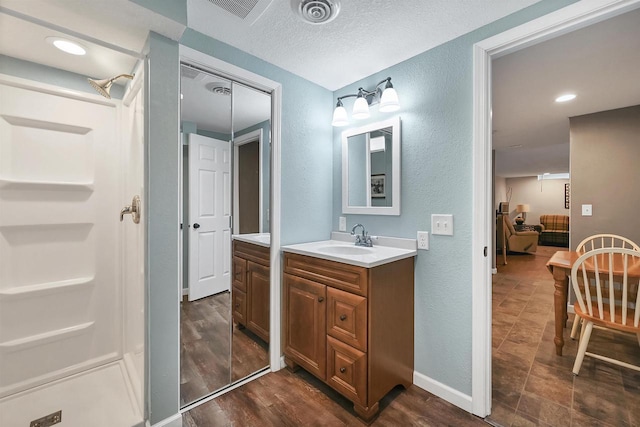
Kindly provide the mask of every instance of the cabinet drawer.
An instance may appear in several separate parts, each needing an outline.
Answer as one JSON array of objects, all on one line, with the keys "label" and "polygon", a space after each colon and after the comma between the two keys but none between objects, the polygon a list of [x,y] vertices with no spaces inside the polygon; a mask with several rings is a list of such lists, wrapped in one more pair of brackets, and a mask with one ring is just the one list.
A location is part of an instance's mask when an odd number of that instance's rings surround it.
[{"label": "cabinet drawer", "polygon": [[367,299],[357,295],[332,288],[327,288],[327,333],[331,336],[344,342],[362,351],[367,351]]},{"label": "cabinet drawer", "polygon": [[291,274],[302,277],[336,288],[355,293],[359,295],[366,296],[368,291],[368,269],[361,267],[351,265],[298,254],[289,253],[285,253],[284,267],[284,271]]},{"label": "cabinet drawer", "polygon": [[355,403],[359,403],[362,406],[367,406],[366,385],[367,387],[367,360],[366,353],[360,351],[331,337],[327,337],[327,383],[333,388]]},{"label": "cabinet drawer", "polygon": [[233,280],[232,286],[236,287],[246,293],[246,274],[247,262],[246,260],[236,256],[233,256]]},{"label": "cabinet drawer", "polygon": [[266,266],[270,266],[270,248],[258,245],[240,241],[234,239],[233,244],[233,254],[240,257],[254,262]]},{"label": "cabinet drawer", "polygon": [[244,325],[246,325],[246,293],[234,287],[232,290],[232,300],[233,320],[237,323]]}]

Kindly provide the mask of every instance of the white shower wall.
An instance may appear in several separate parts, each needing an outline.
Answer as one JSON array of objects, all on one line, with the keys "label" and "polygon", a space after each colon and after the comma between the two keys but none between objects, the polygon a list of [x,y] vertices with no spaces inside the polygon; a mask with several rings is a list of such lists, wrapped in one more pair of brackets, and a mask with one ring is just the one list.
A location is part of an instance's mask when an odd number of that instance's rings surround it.
[{"label": "white shower wall", "polygon": [[[63,409],[63,419],[76,419],[83,426],[82,413],[90,413],[94,408],[73,404],[92,392],[88,387],[131,391],[124,394],[128,420],[141,418],[143,400],[144,320],[143,222],[135,226],[129,217],[121,225],[118,215],[121,208],[130,203],[134,194],[142,194],[142,96],[133,97],[129,108],[119,103],[9,76],[0,76],[0,425],[22,425],[58,409]],[[112,406],[109,410],[117,412],[122,409]],[[99,385],[91,376],[101,377]],[[66,391],[52,393],[47,388]]]}]

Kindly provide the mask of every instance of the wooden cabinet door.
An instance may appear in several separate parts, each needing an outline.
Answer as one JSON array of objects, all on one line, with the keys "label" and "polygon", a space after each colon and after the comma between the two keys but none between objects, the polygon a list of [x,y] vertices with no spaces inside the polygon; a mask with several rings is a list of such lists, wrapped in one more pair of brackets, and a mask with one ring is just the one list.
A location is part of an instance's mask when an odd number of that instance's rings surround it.
[{"label": "wooden cabinet door", "polygon": [[232,284],[241,291],[246,292],[247,291],[246,284],[246,265],[247,261],[244,259],[234,255],[232,260],[233,278]]},{"label": "wooden cabinet door", "polygon": [[311,373],[324,380],[326,379],[326,286],[315,282],[285,273],[283,282],[284,288],[285,336],[285,353],[288,357]]},{"label": "wooden cabinet door", "polygon": [[261,265],[248,261],[247,264],[247,295],[248,299],[247,304],[247,322],[246,326],[253,332],[268,343],[269,339],[270,309],[270,269]]},{"label": "wooden cabinet door", "polygon": [[232,289],[232,312],[233,320],[240,325],[246,326],[246,293],[241,291],[238,288],[234,287]]}]

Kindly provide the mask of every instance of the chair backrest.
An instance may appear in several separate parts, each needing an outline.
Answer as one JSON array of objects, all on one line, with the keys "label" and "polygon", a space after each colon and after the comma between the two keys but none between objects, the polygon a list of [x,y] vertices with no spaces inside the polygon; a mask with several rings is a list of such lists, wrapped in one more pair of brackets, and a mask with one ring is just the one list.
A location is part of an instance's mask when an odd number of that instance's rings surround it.
[{"label": "chair backrest", "polygon": [[516,233],[515,229],[513,225],[510,221],[508,217],[508,216],[505,215],[503,219],[504,219],[505,234],[506,238],[508,238]]},{"label": "chair backrest", "polygon": [[640,252],[626,248],[601,248],[586,252],[579,257],[573,265],[571,273],[572,285],[581,311],[594,318],[599,319],[609,324],[638,328],[640,320],[640,310],[635,309],[640,306],[640,296],[638,289],[640,282]]},{"label": "chair backrest", "polygon": [[622,236],[611,234],[597,234],[588,237],[581,241],[576,248],[576,252],[584,253],[595,249],[604,248],[627,248],[640,251],[640,246],[629,239]]},{"label": "chair backrest", "polygon": [[546,231],[569,231],[569,216],[565,215],[546,214],[540,216],[540,224],[544,225]]}]

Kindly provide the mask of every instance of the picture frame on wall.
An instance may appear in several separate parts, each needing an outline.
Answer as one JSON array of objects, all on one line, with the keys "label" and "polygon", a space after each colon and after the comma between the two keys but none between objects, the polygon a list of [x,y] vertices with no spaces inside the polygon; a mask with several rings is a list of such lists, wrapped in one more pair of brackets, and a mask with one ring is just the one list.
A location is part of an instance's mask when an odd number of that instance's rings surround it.
[{"label": "picture frame on wall", "polygon": [[385,184],[386,174],[377,174],[375,175],[371,175],[371,198],[385,198]]}]

